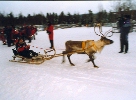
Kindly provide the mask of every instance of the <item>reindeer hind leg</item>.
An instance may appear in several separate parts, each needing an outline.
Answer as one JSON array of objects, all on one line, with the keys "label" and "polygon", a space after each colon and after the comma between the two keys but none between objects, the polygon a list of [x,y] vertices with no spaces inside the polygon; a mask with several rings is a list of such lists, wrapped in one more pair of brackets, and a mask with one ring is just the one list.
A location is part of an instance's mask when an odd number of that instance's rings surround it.
[{"label": "reindeer hind leg", "polygon": [[70,56],[73,54],[68,54],[67,56],[70,64],[73,66],[75,66],[71,61]]},{"label": "reindeer hind leg", "polygon": [[64,51],[62,52],[63,56],[62,63],[66,62],[65,61],[65,57],[66,51]]}]

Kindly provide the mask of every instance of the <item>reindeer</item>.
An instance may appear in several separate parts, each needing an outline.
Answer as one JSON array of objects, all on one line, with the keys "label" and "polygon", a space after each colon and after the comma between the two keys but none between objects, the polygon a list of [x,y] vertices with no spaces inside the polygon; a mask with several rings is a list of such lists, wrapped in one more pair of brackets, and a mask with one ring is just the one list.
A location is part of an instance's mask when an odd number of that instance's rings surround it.
[{"label": "reindeer", "polygon": [[[113,41],[107,38],[106,39],[107,34],[111,32],[112,31],[108,31],[104,34],[103,35],[100,31],[101,35],[100,35],[95,32],[96,33],[96,35],[101,36],[100,40],[94,41],[95,40],[80,41],[66,41],[65,46],[66,46],[66,50],[62,52],[64,53],[62,53],[63,55],[63,61],[61,62],[65,62],[65,56],[66,54],[69,61],[69,62],[73,67],[74,65],[71,61],[70,56],[75,53],[81,53],[83,52],[89,56],[89,60],[86,62],[90,62],[90,61],[92,62],[94,67],[96,68],[100,68],[94,63],[94,54],[98,52],[101,52],[105,45],[108,45],[113,43]],[[110,37],[114,34],[111,35],[107,37]],[[95,27],[94,26],[94,31],[95,31]]]},{"label": "reindeer", "polygon": [[94,27],[98,27],[101,33],[102,31],[102,23],[94,23]]}]

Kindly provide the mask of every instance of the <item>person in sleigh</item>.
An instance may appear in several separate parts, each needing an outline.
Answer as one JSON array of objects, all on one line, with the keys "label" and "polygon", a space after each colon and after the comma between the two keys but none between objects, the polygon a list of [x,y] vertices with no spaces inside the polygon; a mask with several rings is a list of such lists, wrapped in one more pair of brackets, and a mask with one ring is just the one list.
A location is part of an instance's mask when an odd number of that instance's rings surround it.
[{"label": "person in sleigh", "polygon": [[[16,43],[16,50],[17,50],[17,52],[20,56],[26,57],[26,58],[32,58],[32,57],[35,57],[38,56],[38,53],[35,52],[33,50],[30,50],[30,45],[27,45],[26,42],[22,38],[18,39],[17,43]],[[13,51],[14,52],[14,51]],[[14,54],[15,54],[15,53]]]}]

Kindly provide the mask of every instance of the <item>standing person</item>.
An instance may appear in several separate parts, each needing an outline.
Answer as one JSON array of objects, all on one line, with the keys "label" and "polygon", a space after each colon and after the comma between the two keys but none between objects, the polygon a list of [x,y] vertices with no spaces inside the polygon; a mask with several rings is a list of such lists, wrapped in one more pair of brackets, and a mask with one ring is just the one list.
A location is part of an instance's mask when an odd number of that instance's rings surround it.
[{"label": "standing person", "polygon": [[49,36],[49,38],[51,46],[50,48],[54,48],[54,41],[53,36],[54,32],[53,34],[53,29],[54,29],[52,24],[49,20],[47,23],[48,25],[47,30],[46,30]]},{"label": "standing person", "polygon": [[31,43],[31,28],[32,27],[28,26],[26,28],[26,38],[30,41],[27,43]]},{"label": "standing person", "polygon": [[[127,53],[128,51],[128,34],[130,31],[131,25],[130,20],[130,16],[129,15],[125,15],[123,21],[124,21],[123,24],[120,29],[120,34],[121,32],[120,37],[120,47],[121,45],[120,49],[121,49],[119,53],[123,53],[123,52]],[[125,46],[125,50],[124,52],[124,48]]]},{"label": "standing person", "polygon": [[5,35],[6,33],[7,43],[8,47],[12,46],[11,45],[11,41],[12,43],[11,38],[12,33],[11,35],[12,31],[12,27],[10,26],[5,26],[4,33]]}]

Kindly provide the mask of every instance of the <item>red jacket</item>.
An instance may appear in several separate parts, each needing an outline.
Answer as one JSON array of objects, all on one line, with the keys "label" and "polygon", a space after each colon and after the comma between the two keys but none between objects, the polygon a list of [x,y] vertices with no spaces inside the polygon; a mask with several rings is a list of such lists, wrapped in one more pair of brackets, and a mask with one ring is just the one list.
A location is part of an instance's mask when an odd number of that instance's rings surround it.
[{"label": "red jacket", "polygon": [[21,52],[25,50],[29,50],[30,48],[31,47],[24,42],[23,44],[18,43],[16,44],[16,48],[18,52]]},{"label": "red jacket", "polygon": [[35,33],[35,29],[32,29],[31,31],[31,35],[34,35]]},{"label": "red jacket", "polygon": [[53,40],[53,25],[50,25],[49,27],[48,25],[47,32],[49,35],[49,39],[52,40]]}]

